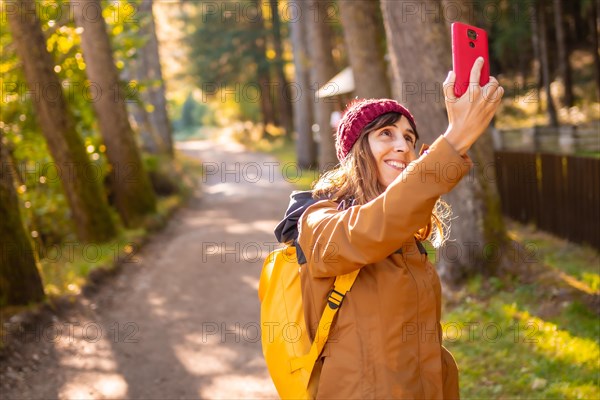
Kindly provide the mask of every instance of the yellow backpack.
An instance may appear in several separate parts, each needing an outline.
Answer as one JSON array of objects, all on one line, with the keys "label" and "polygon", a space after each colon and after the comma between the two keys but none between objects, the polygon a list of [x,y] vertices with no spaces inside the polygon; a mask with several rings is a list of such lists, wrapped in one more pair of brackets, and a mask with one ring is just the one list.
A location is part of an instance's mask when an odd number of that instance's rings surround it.
[{"label": "yellow backpack", "polygon": [[258,293],[261,304],[261,334],[263,352],[268,369],[279,395],[283,399],[315,399],[316,388],[310,379],[315,364],[328,338],[332,322],[346,294],[351,288],[360,270],[337,277],[320,321],[313,343],[311,344],[304,318],[300,277],[300,267],[297,258],[295,246],[287,246],[270,253],[264,263],[260,279]]}]

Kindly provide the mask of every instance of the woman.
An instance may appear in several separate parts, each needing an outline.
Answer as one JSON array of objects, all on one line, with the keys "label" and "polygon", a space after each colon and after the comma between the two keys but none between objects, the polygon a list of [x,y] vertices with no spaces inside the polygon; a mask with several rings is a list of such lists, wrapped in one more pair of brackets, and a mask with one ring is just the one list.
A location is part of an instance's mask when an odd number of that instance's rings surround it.
[{"label": "woman", "polygon": [[423,399],[459,398],[458,370],[452,356],[441,344],[441,288],[438,275],[428,260],[421,241],[428,238],[438,245],[443,243],[445,208],[438,198],[452,189],[472,166],[466,151],[487,127],[499,104],[504,91],[493,77],[483,89],[478,83],[483,59],[478,59],[471,73],[471,92],[456,100],[453,94],[455,75],[451,72],[444,84],[449,123],[448,130],[429,147],[424,146],[419,157],[415,154],[418,134],[414,119],[408,110],[393,100],[364,100],[351,105],[340,122],[336,140],[336,151],[341,164],[336,170],[326,174],[317,182],[311,197],[305,191],[293,197],[290,216],[298,221],[298,240],[306,323],[313,337],[336,276],[360,269],[357,279],[343,301],[326,344],[311,379],[317,387],[317,398],[362,399],[384,398]]}]

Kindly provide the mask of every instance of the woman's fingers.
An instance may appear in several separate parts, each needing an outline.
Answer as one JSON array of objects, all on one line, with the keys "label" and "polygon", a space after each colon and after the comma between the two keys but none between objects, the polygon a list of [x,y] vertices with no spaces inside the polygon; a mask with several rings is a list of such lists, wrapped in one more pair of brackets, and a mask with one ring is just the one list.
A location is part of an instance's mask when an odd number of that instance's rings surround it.
[{"label": "woman's fingers", "polygon": [[484,60],[483,57],[478,57],[474,63],[470,74],[470,83],[473,85],[479,85],[479,83],[481,75],[481,71],[484,64]]},{"label": "woman's fingers", "polygon": [[504,89],[500,85],[496,78],[490,77],[489,83],[484,86],[483,91],[484,100],[489,103],[499,103],[502,98],[504,93]]},{"label": "woman's fingers", "polygon": [[501,100],[504,94],[504,88],[501,86],[498,87],[498,91],[500,94],[500,100]]},{"label": "woman's fingers", "polygon": [[443,87],[444,95],[447,101],[455,101],[456,97],[454,93],[454,89],[456,77],[455,73],[453,71],[449,71],[448,75],[443,84]]}]

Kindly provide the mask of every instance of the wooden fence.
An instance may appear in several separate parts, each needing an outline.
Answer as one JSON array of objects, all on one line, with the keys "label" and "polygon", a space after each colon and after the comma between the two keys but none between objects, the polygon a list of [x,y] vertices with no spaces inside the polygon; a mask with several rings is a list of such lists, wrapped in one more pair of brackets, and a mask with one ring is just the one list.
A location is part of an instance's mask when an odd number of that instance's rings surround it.
[{"label": "wooden fence", "polygon": [[503,213],[508,216],[524,223],[533,222],[538,228],[577,243],[585,243],[600,250],[600,159],[564,155],[505,151],[496,151],[496,170],[498,186],[502,202]]},{"label": "wooden fence", "polygon": [[565,125],[558,127],[535,126],[527,128],[503,130],[492,129],[492,133],[494,141],[494,148],[498,150],[525,151],[547,153],[576,154],[582,152],[589,153],[600,152],[600,121],[596,120],[588,123],[584,126]]}]

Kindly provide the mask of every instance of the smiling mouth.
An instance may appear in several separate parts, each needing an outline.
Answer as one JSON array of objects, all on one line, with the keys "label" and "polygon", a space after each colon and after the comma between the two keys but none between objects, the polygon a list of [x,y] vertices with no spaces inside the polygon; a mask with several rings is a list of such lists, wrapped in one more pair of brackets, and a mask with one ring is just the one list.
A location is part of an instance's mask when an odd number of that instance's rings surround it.
[{"label": "smiling mouth", "polygon": [[390,160],[385,160],[384,163],[385,163],[396,170],[401,171],[405,169],[407,165],[406,163],[398,161]]}]

